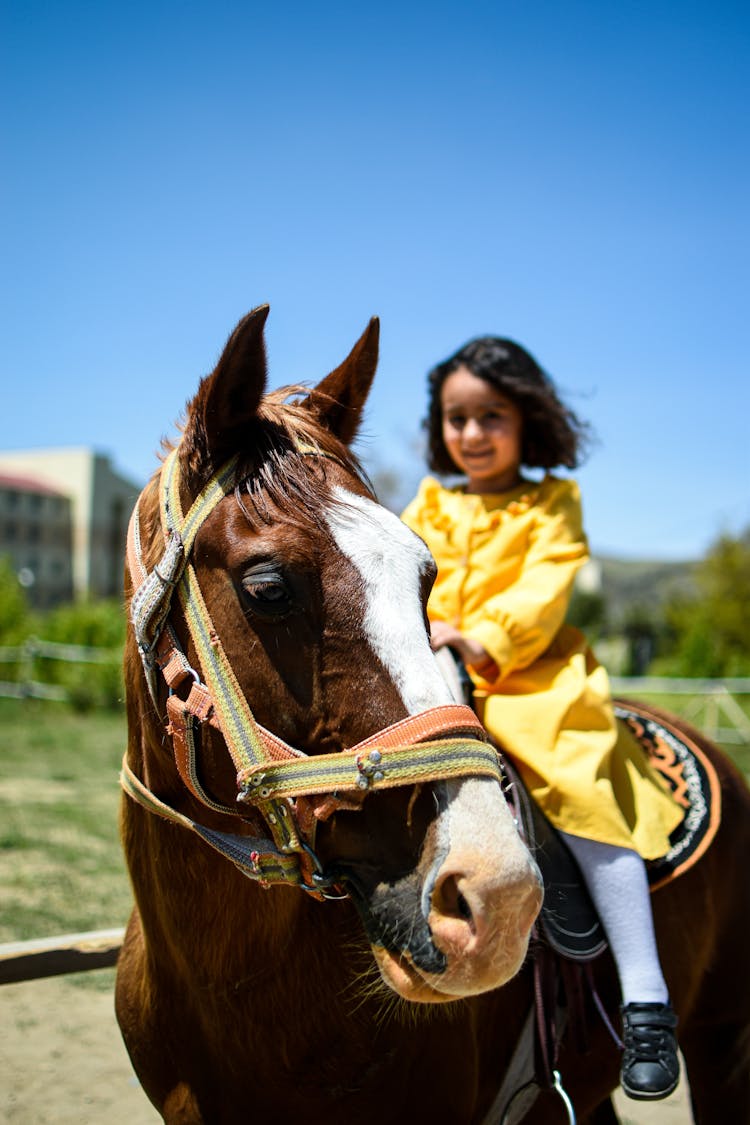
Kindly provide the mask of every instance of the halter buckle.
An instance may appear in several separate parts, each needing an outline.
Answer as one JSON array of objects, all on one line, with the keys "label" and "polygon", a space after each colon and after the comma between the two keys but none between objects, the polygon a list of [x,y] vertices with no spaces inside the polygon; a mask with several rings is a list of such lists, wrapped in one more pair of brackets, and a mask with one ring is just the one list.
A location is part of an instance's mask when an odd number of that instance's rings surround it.
[{"label": "halter buckle", "polygon": [[372,749],[368,753],[357,756],[356,763],[359,775],[357,781],[358,789],[370,789],[375,782],[382,781],[385,777],[386,764],[379,749]]}]

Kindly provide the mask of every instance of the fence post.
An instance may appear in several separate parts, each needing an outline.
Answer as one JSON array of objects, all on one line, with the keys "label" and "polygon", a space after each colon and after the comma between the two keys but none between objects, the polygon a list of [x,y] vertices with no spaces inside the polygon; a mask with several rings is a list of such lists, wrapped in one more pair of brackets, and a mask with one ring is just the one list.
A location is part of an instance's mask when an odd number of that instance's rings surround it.
[{"label": "fence post", "polygon": [[22,646],[22,656],[19,667],[18,679],[23,697],[32,694],[32,685],[34,681],[34,667],[37,648],[36,637],[28,637]]},{"label": "fence post", "polygon": [[[696,722],[707,736],[715,741],[744,741],[750,744],[750,721],[724,684],[720,684],[706,691],[703,696],[698,695],[686,709],[686,717]],[[732,730],[737,732],[739,740],[720,726],[720,715],[721,711],[730,722]],[[702,710],[704,715],[702,723],[698,720]]]}]

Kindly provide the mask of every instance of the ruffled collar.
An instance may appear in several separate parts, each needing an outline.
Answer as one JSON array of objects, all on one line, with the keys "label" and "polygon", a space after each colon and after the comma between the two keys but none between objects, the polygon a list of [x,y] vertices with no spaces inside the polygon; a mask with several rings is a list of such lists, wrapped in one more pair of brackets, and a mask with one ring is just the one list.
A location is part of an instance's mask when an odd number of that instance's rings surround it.
[{"label": "ruffled collar", "polygon": [[524,481],[508,492],[481,494],[467,493],[463,485],[445,486],[436,479],[429,477],[424,479],[422,486],[423,511],[432,525],[440,530],[449,531],[458,519],[465,518],[467,511],[472,511],[474,519],[491,527],[499,526],[504,514],[514,516],[522,514],[538,503],[540,490],[548,478],[539,481]]},{"label": "ruffled collar", "polygon": [[[476,494],[480,502],[488,513],[502,509],[512,515],[521,514],[537,503],[540,489],[542,482],[523,481],[513,489],[499,493]],[[475,495],[469,494],[462,490],[464,496]]]}]

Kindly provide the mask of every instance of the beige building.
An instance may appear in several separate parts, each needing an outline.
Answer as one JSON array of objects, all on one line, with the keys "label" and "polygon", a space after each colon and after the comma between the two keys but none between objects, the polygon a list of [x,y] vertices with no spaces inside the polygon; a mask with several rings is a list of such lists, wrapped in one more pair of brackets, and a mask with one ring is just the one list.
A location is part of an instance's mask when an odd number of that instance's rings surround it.
[{"label": "beige building", "polygon": [[10,475],[0,470],[0,555],[7,557],[30,601],[36,608],[46,608],[72,599],[72,519],[70,498],[29,476]]},{"label": "beige building", "polygon": [[8,555],[33,605],[46,606],[74,598],[118,596],[122,591],[125,546],[128,518],[142,486],[116,473],[108,457],[87,448],[59,448],[0,453],[0,555]]}]

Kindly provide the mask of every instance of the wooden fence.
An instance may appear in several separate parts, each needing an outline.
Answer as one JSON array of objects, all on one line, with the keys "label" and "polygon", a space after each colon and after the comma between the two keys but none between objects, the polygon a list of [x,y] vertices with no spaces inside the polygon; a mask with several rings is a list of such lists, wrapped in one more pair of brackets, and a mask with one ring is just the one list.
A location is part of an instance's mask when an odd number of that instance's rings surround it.
[{"label": "wooden fence", "polygon": [[70,699],[69,689],[63,685],[46,681],[38,678],[38,670],[41,662],[85,663],[101,665],[120,665],[122,658],[122,651],[45,641],[32,636],[19,646],[0,646],[0,664],[15,665],[18,672],[14,680],[0,680],[0,696],[22,699],[29,698],[66,702]]}]

